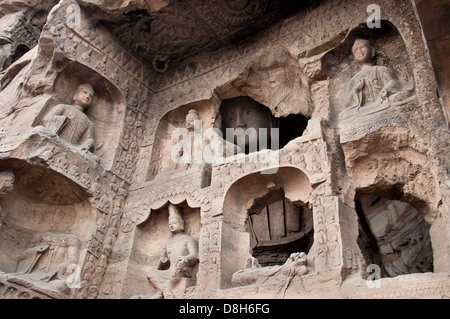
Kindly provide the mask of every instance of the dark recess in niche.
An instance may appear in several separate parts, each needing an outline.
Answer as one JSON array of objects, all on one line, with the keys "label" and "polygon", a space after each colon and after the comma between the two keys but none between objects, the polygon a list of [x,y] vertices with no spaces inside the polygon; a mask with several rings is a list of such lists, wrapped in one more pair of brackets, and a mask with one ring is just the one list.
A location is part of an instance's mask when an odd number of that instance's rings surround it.
[{"label": "dark recess in niche", "polygon": [[375,264],[380,266],[381,277],[394,277],[405,274],[433,272],[433,253],[429,231],[430,226],[424,219],[421,212],[398,196],[391,199],[372,195],[358,194],[355,200],[355,206],[359,222],[359,230],[358,243],[367,265]]},{"label": "dark recess in niche", "polygon": [[[282,148],[293,139],[302,136],[307,126],[309,118],[299,114],[291,114],[285,117],[279,118],[274,117],[269,108],[247,96],[240,96],[238,97],[223,100],[219,110],[219,114],[216,120],[215,126],[221,130],[223,138],[234,144],[238,145],[239,141],[237,137],[233,136],[227,136],[226,128],[231,128],[235,130],[239,128],[243,128],[243,134],[251,134],[249,129],[255,128],[258,136],[253,139],[246,135],[245,153],[248,154],[256,150],[254,146],[252,149],[252,145],[257,145],[257,150],[261,150],[265,148],[274,149]],[[276,135],[272,135],[272,129],[279,128],[278,145],[271,143],[276,141]],[[267,129],[267,141],[262,140],[265,135],[259,135],[260,129]]]},{"label": "dark recess in niche", "polygon": [[282,148],[292,140],[298,137],[302,136],[308,124],[308,118],[300,114],[291,114],[291,115],[279,119],[280,137],[280,148]]},{"label": "dark recess in niche", "polygon": [[28,46],[24,45],[19,45],[16,49],[14,56],[11,63],[12,64],[18,60],[31,49]]},{"label": "dark recess in niche", "polygon": [[249,215],[247,221],[247,229],[250,233],[252,252],[253,256],[257,258],[261,266],[283,265],[291,254],[297,252],[303,252],[308,253],[313,244],[313,237],[314,233],[312,219],[312,211],[302,203],[293,204],[286,198],[283,190],[279,189],[268,194],[262,198],[256,199],[254,204],[249,210]]}]

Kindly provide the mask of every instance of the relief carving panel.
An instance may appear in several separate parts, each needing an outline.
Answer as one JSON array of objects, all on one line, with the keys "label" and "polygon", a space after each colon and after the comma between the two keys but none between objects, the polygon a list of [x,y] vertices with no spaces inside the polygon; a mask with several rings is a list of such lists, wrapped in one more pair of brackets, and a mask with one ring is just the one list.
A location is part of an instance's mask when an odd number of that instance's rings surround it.
[{"label": "relief carving panel", "polygon": [[[9,52],[15,39],[0,42],[0,84],[0,298],[242,298],[370,297],[369,266],[381,266],[381,289],[372,295],[383,298],[408,296],[447,296],[450,284],[446,271],[450,262],[448,225],[449,181],[447,170],[448,137],[430,61],[413,2],[380,0],[381,28],[371,28],[367,23],[368,0],[298,2],[278,0],[130,1],[123,3],[63,0],[47,15],[45,10],[36,15],[22,12],[11,30],[38,47],[15,65],[19,46]],[[0,3],[0,26],[9,14]],[[21,28],[33,24],[37,30]]]}]

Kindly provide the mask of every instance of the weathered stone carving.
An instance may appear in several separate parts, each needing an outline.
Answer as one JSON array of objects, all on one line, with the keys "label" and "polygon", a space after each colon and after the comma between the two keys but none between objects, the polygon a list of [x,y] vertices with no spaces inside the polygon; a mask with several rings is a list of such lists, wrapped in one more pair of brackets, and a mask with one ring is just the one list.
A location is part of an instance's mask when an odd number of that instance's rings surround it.
[{"label": "weathered stone carving", "polygon": [[79,85],[73,97],[74,105],[59,104],[54,106],[43,122],[45,130],[57,135],[63,139],[76,147],[90,158],[98,162],[99,158],[92,153],[95,144],[94,125],[84,112],[91,104],[95,93],[93,87],[89,84],[85,83]]},{"label": "weathered stone carving", "polygon": [[[14,186],[15,177],[13,173],[9,171],[4,171],[0,172],[0,199],[4,197],[10,192],[13,190]],[[0,230],[2,226],[2,209],[0,205]]]},{"label": "weathered stone carving", "polygon": [[298,253],[292,253],[283,265],[262,267],[259,264],[257,259],[250,255],[243,268],[234,273],[232,277],[232,286],[234,287],[252,285],[254,284],[259,285],[266,283],[269,279],[274,279],[277,281],[284,281],[296,275],[300,276],[308,273],[306,266],[306,254],[302,252]]},{"label": "weathered stone carving", "polygon": [[208,0],[209,6],[212,8],[218,8],[212,11],[214,15],[224,22],[228,25],[233,26],[241,26],[254,20],[258,18],[263,15],[267,7],[268,1],[266,0],[259,1],[251,0],[237,0],[225,2],[214,0]]},{"label": "weathered stone carving", "polygon": [[202,158],[203,154],[203,136],[195,127],[200,119],[198,113],[195,109],[191,109],[186,116],[186,128],[189,132],[189,136],[182,136],[182,141],[175,144],[172,148],[171,153],[172,159],[174,166],[172,169],[176,169],[182,166],[184,166],[188,168],[194,164],[201,164],[203,160]]},{"label": "weathered stone carving", "polygon": [[[161,298],[267,298],[450,297],[449,202],[448,152],[450,135],[439,99],[445,100],[445,89],[434,79],[433,66],[427,46],[440,42],[425,35],[417,0],[377,1],[382,13],[381,28],[366,27],[369,1],[201,0],[59,1],[47,17],[46,10],[57,2],[4,0],[0,5],[0,79],[0,170],[6,182],[0,194],[2,212],[0,234],[0,298],[127,298],[134,296]],[[74,85],[87,81],[95,88],[95,105],[89,109],[68,101]],[[381,266],[381,289],[368,289],[368,265]],[[196,166],[196,157],[209,146],[216,151],[209,166]],[[171,134],[179,128],[187,132],[186,143],[175,146]],[[173,215],[180,215],[183,206],[186,231],[172,223]],[[272,149],[271,128],[280,128],[279,148]],[[227,128],[243,130],[243,143],[225,133]],[[37,18],[14,12],[32,6],[31,12],[45,8]],[[37,21],[39,33],[29,32],[22,27]],[[211,129],[222,128],[222,142],[219,135],[203,136]],[[35,44],[40,45],[17,63],[13,62]],[[192,121],[202,119],[203,128],[196,132]],[[79,264],[81,276],[66,277]],[[171,233],[166,228],[167,204],[171,219]],[[261,140],[259,128],[267,129],[267,141]],[[383,198],[370,200],[360,207],[366,195]],[[4,22],[13,16],[21,18],[10,25]],[[80,288],[69,289],[68,284],[80,281]],[[376,51],[364,40],[353,42],[356,37],[369,39]],[[28,243],[33,233],[42,241]],[[391,207],[377,211],[385,200]],[[66,106],[77,110],[67,115]],[[171,150],[179,162],[172,162]],[[279,170],[269,174],[267,167]]]},{"label": "weathered stone carving", "polygon": [[412,93],[403,89],[401,84],[391,69],[383,66],[373,65],[373,58],[375,55],[375,50],[367,39],[356,39],[352,48],[352,53],[356,62],[361,66],[361,70],[352,77],[348,85],[347,94],[346,108],[340,115],[341,120],[383,111],[393,105],[398,105],[406,102],[406,98]]},{"label": "weathered stone carving", "polygon": [[[126,22],[116,26],[113,31],[119,40],[126,46],[138,47],[142,50],[144,57],[152,64],[157,72],[165,72],[171,60],[176,60],[185,55],[190,55],[218,42],[226,41],[228,37],[239,32],[242,27],[251,24],[257,25],[263,23],[268,4],[268,0],[250,0],[226,2],[213,0],[204,1],[190,0],[183,3],[175,3],[171,6],[165,6],[156,14],[140,14],[136,17],[136,21]],[[296,4],[287,4],[275,0],[276,16],[282,16],[284,7],[289,6],[295,8]],[[193,12],[201,18],[193,19]],[[270,21],[274,19],[271,15],[265,18]],[[229,32],[224,32],[225,27]]]},{"label": "weathered stone carving", "polygon": [[14,182],[15,178],[13,172],[7,171],[3,171],[1,172],[0,173],[0,198],[4,197],[5,195],[13,190],[14,186]]},{"label": "weathered stone carving", "polygon": [[[419,212],[409,205],[403,202],[376,197],[366,197],[359,200],[361,207],[370,229],[379,248],[378,254],[380,260],[376,263],[381,266],[382,276],[393,277],[404,274],[423,272],[428,272],[433,270],[433,252],[430,241],[429,232],[429,226],[424,220]],[[368,259],[375,263],[376,259],[373,257]],[[390,224],[395,224],[395,228],[391,228]],[[363,251],[367,254],[367,250]]]},{"label": "weathered stone carving", "polygon": [[169,228],[172,233],[172,237],[165,245],[161,252],[161,257],[157,269],[150,272],[147,277],[149,281],[159,291],[151,298],[164,298],[169,299],[177,296],[177,294],[183,294],[187,288],[195,284],[195,274],[192,272],[194,267],[198,262],[198,243],[191,237],[184,232],[184,221],[179,208],[172,204],[169,204]]},{"label": "weathered stone carving", "polygon": [[69,275],[75,270],[74,266],[78,266],[81,243],[79,239],[75,236],[70,234],[63,234],[48,232],[34,234],[27,248],[20,254],[15,275],[31,281],[39,285],[68,294],[70,291],[67,281]]},{"label": "weathered stone carving", "polygon": [[4,70],[17,60],[24,54],[36,45],[37,45],[40,34],[45,22],[46,12],[43,10],[35,10],[30,8],[30,9],[11,13],[4,15],[0,15],[0,24],[2,25],[2,29],[0,32],[0,71]]},{"label": "weathered stone carving", "polygon": [[[223,137],[228,142],[237,145],[237,152],[244,151],[247,153],[271,147],[271,129],[276,127],[276,122],[269,110],[265,107],[252,99],[248,97],[237,97],[223,102],[218,116],[216,120],[216,125],[222,132]],[[260,136],[261,129],[266,131],[266,136]],[[231,129],[232,134],[226,129]]]}]

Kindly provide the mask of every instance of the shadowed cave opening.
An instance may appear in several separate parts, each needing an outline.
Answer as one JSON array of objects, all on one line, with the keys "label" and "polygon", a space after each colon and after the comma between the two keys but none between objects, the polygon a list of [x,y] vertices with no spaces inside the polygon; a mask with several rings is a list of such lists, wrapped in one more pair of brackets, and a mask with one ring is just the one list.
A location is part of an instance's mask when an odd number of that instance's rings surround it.
[{"label": "shadowed cave opening", "polygon": [[256,200],[253,206],[249,209],[249,213],[246,226],[250,236],[250,242],[253,257],[257,258],[260,265],[264,266],[283,265],[291,254],[297,252],[303,252],[308,253],[313,243],[313,226],[312,211],[302,203],[293,203],[284,196],[284,191],[280,189],[269,193],[263,197]]},{"label": "shadowed cave opening", "polygon": [[[302,136],[307,126],[309,118],[299,114],[291,114],[285,117],[278,118],[274,117],[269,108],[247,96],[241,96],[223,100],[216,120],[215,127],[219,128],[224,139],[236,145],[241,146],[243,152],[247,154],[264,149],[270,149],[274,150],[282,148],[290,141],[298,137]],[[230,134],[226,129],[234,129],[237,134]],[[243,134],[244,142],[240,142],[240,136],[239,134]],[[261,133],[261,129],[266,130],[267,135]],[[243,129],[242,133],[240,133],[235,129]],[[274,129],[279,129],[277,137]],[[253,134],[251,129],[255,129]]]},{"label": "shadowed cave opening", "polygon": [[358,244],[368,265],[375,264],[380,266],[381,277],[394,277],[405,274],[433,272],[433,253],[429,231],[430,227],[419,211],[407,202],[376,196],[358,195],[355,200],[355,205],[359,221],[359,229]]},{"label": "shadowed cave opening", "polygon": [[27,46],[22,44],[16,48],[15,53],[12,59],[11,64],[15,63],[18,60],[31,49]]}]

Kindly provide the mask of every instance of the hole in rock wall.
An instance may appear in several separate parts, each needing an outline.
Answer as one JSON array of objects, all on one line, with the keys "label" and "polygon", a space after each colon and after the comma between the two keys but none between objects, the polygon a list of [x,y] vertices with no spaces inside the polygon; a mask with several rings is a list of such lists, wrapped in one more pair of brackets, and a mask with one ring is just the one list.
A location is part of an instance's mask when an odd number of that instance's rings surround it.
[{"label": "hole in rock wall", "polygon": [[[239,146],[242,152],[247,154],[264,149],[276,149],[284,147],[290,141],[302,135],[307,125],[309,119],[299,114],[291,114],[285,117],[279,118],[274,117],[269,108],[247,96],[241,96],[223,100],[219,110],[219,114],[216,119],[215,127],[220,129],[223,138],[229,142]],[[278,134],[272,129],[279,129]]]},{"label": "hole in rock wall", "polygon": [[355,205],[359,220],[359,232],[358,243],[368,265],[375,264],[381,266],[381,277],[393,277],[406,274],[432,272],[433,270],[433,253],[429,231],[430,226],[424,219],[421,213],[409,203],[377,196],[359,195],[355,201]]},{"label": "hole in rock wall", "polygon": [[253,257],[257,258],[260,265],[263,266],[280,265],[284,264],[290,255],[295,252],[303,252],[308,253],[313,243],[313,226],[312,211],[304,205],[295,205],[284,196],[284,191],[281,189],[270,193],[256,201],[255,205],[250,208],[247,223],[247,230],[250,234],[250,242]]},{"label": "hole in rock wall", "polygon": [[221,232],[221,288],[227,288],[233,285],[233,275],[249,267],[249,257],[257,260],[257,264],[261,266],[260,270],[264,272],[265,266],[281,266],[288,261],[292,253],[308,253],[313,245],[313,223],[312,212],[310,208],[312,187],[305,173],[294,167],[280,167],[276,173],[272,174],[254,173],[243,177],[238,180],[230,187],[225,196],[223,207],[224,221]]},{"label": "hole in rock wall", "polygon": [[286,117],[279,118],[280,126],[279,124],[280,132],[280,148],[282,148],[292,140],[298,137],[302,136],[308,124],[308,120],[311,119],[299,114],[291,114]]}]

